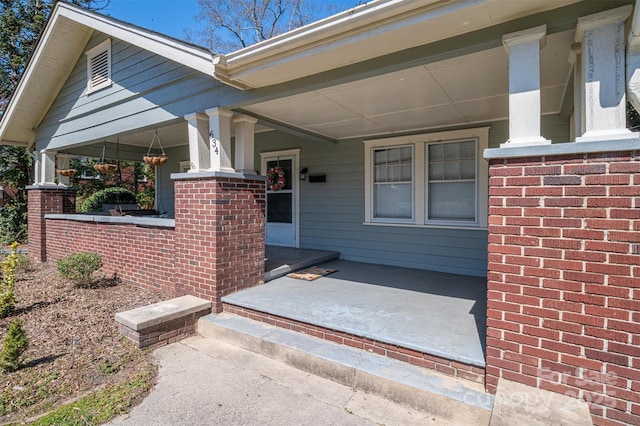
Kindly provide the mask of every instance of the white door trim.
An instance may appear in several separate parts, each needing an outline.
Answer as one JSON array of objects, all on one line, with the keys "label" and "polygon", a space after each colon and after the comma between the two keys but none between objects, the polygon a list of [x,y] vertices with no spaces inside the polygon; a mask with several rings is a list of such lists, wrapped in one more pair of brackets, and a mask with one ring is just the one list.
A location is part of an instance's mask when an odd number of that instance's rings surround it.
[{"label": "white door trim", "polygon": [[[267,172],[266,167],[266,159],[276,157],[293,156],[294,158],[292,169],[292,184],[294,200],[294,212],[293,216],[294,224],[295,241],[294,245],[295,249],[299,247],[299,185],[298,171],[300,170],[300,148],[297,149],[293,149],[277,151],[263,152],[260,153],[261,165],[261,174],[265,176]],[[266,224],[266,215],[265,217],[265,226]]]}]

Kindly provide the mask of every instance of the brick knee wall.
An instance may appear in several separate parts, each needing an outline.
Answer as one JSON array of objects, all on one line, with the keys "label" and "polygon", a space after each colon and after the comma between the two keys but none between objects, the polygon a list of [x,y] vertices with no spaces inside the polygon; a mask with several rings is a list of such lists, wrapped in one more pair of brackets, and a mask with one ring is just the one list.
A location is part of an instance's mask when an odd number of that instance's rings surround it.
[{"label": "brick knee wall", "polygon": [[143,226],[128,224],[85,222],[57,219],[46,219],[46,251],[48,260],[57,260],[72,253],[86,251],[99,253],[102,257],[103,265],[102,272],[108,275],[116,274],[121,278],[144,288],[160,290],[172,296],[177,296],[174,281],[175,256],[174,243],[174,228]]},{"label": "brick knee wall", "polygon": [[494,393],[498,380],[502,378],[581,398],[588,402],[594,423],[598,425],[640,424],[640,160],[640,153],[611,153],[499,160],[490,162],[488,276],[487,346],[486,387]]},{"label": "brick knee wall", "polygon": [[213,302],[212,312],[222,312],[221,297],[226,295],[264,282],[264,241],[265,183],[262,178],[250,179],[230,177],[211,176],[203,178],[181,178],[175,180],[175,211],[176,237],[175,241],[176,289],[179,294],[190,294]]}]

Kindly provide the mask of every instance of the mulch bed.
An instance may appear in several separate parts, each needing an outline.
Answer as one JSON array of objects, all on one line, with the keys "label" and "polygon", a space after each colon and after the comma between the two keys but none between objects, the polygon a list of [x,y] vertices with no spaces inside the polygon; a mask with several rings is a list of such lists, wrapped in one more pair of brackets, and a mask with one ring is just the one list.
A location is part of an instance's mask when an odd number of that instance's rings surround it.
[{"label": "mulch bed", "polygon": [[148,353],[139,351],[127,340],[120,335],[114,317],[116,313],[168,299],[170,295],[134,287],[114,278],[102,278],[95,281],[89,288],[80,288],[58,276],[54,262],[34,265],[26,271],[18,272],[16,284],[16,307],[12,316],[0,320],[0,336],[4,337],[13,318],[18,317],[23,320],[29,343],[22,369],[12,373],[0,373],[0,423],[20,420],[49,409],[59,403],[101,386],[121,382],[137,372],[150,366]]}]

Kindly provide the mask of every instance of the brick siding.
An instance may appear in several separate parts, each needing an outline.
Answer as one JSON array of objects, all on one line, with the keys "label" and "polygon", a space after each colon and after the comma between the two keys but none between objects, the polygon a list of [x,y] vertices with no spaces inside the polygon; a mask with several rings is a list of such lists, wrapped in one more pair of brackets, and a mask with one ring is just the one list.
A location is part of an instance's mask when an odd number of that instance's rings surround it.
[{"label": "brick siding", "polygon": [[610,153],[496,160],[490,161],[488,276],[487,347],[486,388],[494,394],[499,379],[503,378],[584,399],[589,403],[595,425],[640,424],[640,160],[636,153]]}]

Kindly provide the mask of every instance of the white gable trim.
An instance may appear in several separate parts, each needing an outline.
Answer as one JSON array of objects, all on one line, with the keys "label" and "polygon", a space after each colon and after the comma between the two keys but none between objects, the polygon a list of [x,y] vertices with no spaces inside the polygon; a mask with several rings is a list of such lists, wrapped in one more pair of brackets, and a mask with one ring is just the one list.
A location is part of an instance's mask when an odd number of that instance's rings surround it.
[{"label": "white gable trim", "polygon": [[127,24],[65,3],[59,2],[53,13],[70,19],[95,30],[125,41],[139,47],[180,63],[211,76],[213,54],[205,49],[183,43],[168,37]]}]

